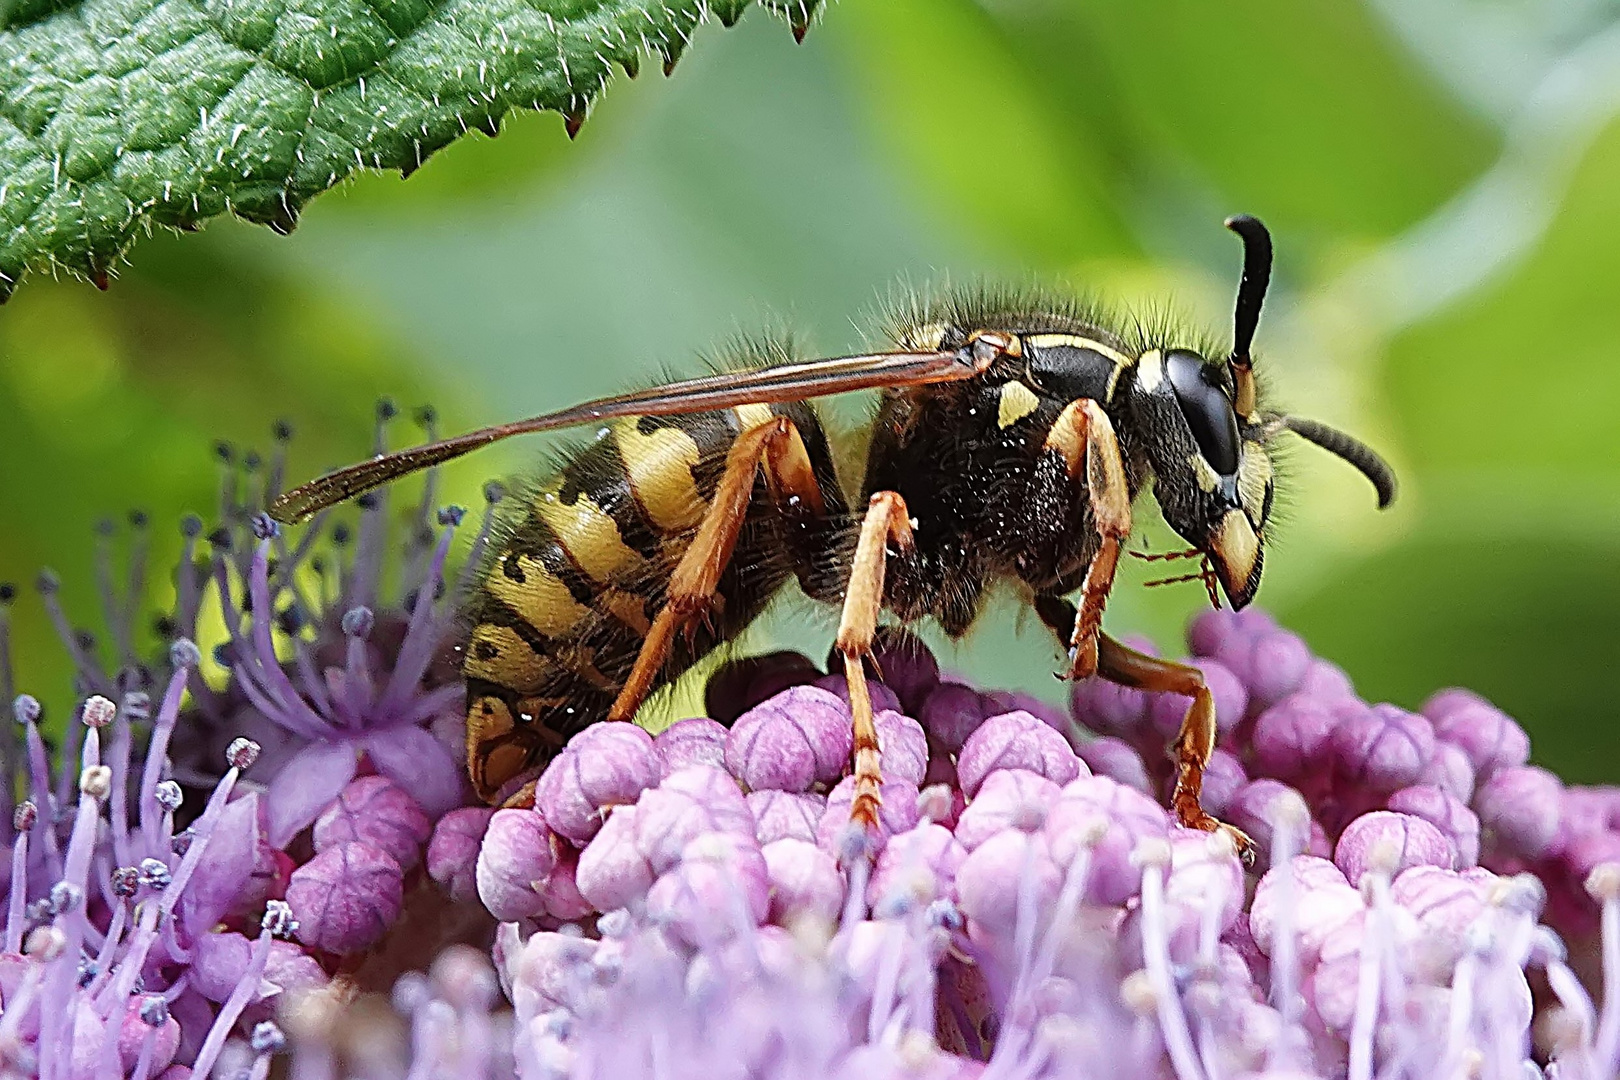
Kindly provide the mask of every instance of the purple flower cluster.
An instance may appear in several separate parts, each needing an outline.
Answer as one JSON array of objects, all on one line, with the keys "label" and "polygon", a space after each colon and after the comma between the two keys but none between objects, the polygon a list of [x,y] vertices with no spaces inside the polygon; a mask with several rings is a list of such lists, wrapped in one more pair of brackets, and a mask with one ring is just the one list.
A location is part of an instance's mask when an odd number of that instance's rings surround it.
[{"label": "purple flower cluster", "polygon": [[[1565,804],[1601,794],[1542,783],[1518,725],[1474,696],[1448,691],[1419,714],[1359,701],[1344,676],[1262,615],[1206,614],[1190,630],[1195,659],[1216,693],[1221,748],[1206,780],[1206,804],[1257,837],[1267,871],[1250,873],[1224,837],[1179,829],[1162,806],[1171,771],[1163,750],[1188,701],[1089,681],[1074,687],[1072,717],[1033,701],[950,682],[913,638],[893,637],[878,661],[889,682],[874,693],[885,766],[882,821],[875,837],[849,828],[849,720],[840,678],[820,675],[802,656],[749,662],[711,682],[710,712],[736,720],[685,719],[653,737],[631,724],[601,724],[575,737],[539,780],[534,808],[496,811],[475,857],[466,827],[441,824],[461,853],[434,874],[477,895],[504,924],[495,955],[513,1006],[520,1076],[894,1076],[1514,1076],[1553,1061],[1560,1077],[1611,1075],[1620,1062],[1620,862],[1577,863],[1571,849],[1607,832],[1560,827]],[[1548,899],[1557,893],[1588,922],[1606,919],[1605,1004],[1600,1012],[1573,973]]]},{"label": "purple flower cluster", "polygon": [[[322,522],[291,547],[267,519],[250,511],[278,486],[281,466],[221,450],[226,465],[220,527],[206,537],[197,518],[185,521],[175,610],[158,624],[172,643],[165,656],[142,658],[134,625],[145,589],[145,521],[137,515],[127,586],[119,593],[106,541],[98,570],[111,649],[69,623],[51,575],[42,575],[40,594],[77,666],[77,684],[87,695],[57,754],[49,752],[37,701],[24,695],[0,741],[4,903],[4,948],[0,952],[0,1075],[79,1077],[206,1075],[221,1054],[252,1072],[284,1042],[271,1020],[286,1001],[326,986],[336,972],[349,993],[414,963],[427,964],[448,939],[488,936],[488,915],[417,922],[408,940],[388,942],[388,932],[413,905],[432,913],[445,905],[425,866],[434,823],[471,798],[460,763],[462,689],[444,655],[455,613],[443,570],[460,511],[443,511],[431,527],[431,490],[416,509],[402,550],[389,542],[383,499],[368,500],[356,529]],[[5,630],[9,588],[0,591],[0,678],[10,677]],[[396,599],[382,589],[385,565],[403,585]],[[210,665],[192,641],[219,640]],[[366,957],[387,952],[374,977]],[[115,672],[100,662],[109,650],[118,658]]]}]

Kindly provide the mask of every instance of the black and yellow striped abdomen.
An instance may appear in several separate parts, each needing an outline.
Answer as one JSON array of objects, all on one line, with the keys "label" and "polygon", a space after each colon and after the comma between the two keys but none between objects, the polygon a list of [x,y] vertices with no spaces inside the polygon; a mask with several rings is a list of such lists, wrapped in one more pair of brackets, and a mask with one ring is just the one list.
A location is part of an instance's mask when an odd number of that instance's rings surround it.
[{"label": "black and yellow striped abdomen", "polygon": [[[844,505],[822,428],[810,404],[754,405],[683,416],[630,418],[611,423],[593,442],[565,457],[558,471],[519,495],[467,607],[472,626],[465,645],[469,771],[480,796],[490,801],[507,782],[548,759],[577,731],[606,717],[665,598],[670,576],[698,530],[723,471],[728,450],[741,433],[781,415],[793,419],[803,438],[831,518],[843,518]],[[698,626],[692,639],[678,641],[664,674],[670,680],[754,619],[778,590],[807,564],[793,555],[805,546],[789,535],[763,480],[756,479],[746,520],[707,624]]]}]

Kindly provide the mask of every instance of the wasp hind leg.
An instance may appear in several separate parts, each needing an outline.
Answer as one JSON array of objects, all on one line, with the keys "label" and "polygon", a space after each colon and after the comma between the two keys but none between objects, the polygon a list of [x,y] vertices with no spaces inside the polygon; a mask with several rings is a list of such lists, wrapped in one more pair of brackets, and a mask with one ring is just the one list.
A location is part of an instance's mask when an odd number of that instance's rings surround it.
[{"label": "wasp hind leg", "polygon": [[1176,781],[1170,805],[1182,827],[1227,834],[1246,861],[1253,858],[1254,842],[1242,831],[1213,817],[1202,809],[1200,800],[1203,775],[1214,749],[1217,731],[1214,700],[1200,669],[1138,652],[1103,633],[1099,638],[1098,674],[1111,682],[1148,691],[1179,694],[1193,699],[1171,748],[1176,767]]},{"label": "wasp hind leg", "polygon": [[900,495],[891,491],[879,491],[871,497],[851,565],[835,647],[843,655],[853,727],[854,796],[851,807],[851,820],[869,829],[876,828],[881,786],[880,751],[863,660],[870,654],[883,601],[886,564],[891,542],[903,554],[913,550],[913,538],[907,505]]},{"label": "wasp hind leg", "polygon": [[608,713],[608,720],[630,721],[658,681],[678,632],[707,617],[722,575],[731,559],[749,509],[756,477],[763,466],[768,485],[778,506],[820,517],[825,506],[802,438],[791,418],[775,417],[742,433],[732,444],[714,496],[696,534],[670,577],[667,601],[649,627],[632,670]]},{"label": "wasp hind leg", "polygon": [[1068,634],[1070,678],[1084,678],[1097,672],[1102,613],[1114,581],[1122,547],[1132,528],[1130,495],[1117,438],[1105,411],[1097,401],[1083,398],[1068,403],[1046,436],[1045,450],[1060,462],[1071,485],[1083,480],[1099,543],[1097,551],[1090,561],[1081,589],[1080,603],[1073,612]]}]

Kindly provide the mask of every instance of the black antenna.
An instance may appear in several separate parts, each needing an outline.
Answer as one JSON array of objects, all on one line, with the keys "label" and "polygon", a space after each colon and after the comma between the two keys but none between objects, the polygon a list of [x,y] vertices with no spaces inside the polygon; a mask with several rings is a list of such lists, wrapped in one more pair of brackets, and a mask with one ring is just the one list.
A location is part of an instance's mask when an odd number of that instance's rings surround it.
[{"label": "black antenna", "polygon": [[1236,408],[1240,415],[1247,417],[1254,415],[1255,401],[1252,367],[1251,348],[1270,278],[1274,247],[1269,232],[1260,220],[1250,215],[1235,215],[1226,219],[1225,226],[1241,238],[1244,245],[1244,264],[1236,301],[1234,317],[1234,344],[1230,359],[1237,388]]}]

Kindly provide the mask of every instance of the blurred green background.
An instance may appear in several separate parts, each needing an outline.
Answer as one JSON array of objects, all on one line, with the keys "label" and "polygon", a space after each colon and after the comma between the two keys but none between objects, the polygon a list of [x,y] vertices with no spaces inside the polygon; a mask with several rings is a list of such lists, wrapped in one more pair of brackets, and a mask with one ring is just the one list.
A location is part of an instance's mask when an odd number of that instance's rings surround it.
[{"label": "blurred green background", "polygon": [[[1309,447],[1289,454],[1286,520],[1273,537],[1260,602],[1348,670],[1365,696],[1414,706],[1439,686],[1467,684],[1494,698],[1532,729],[1536,758],[1576,780],[1619,780],[1612,672],[1620,661],[1620,10],[1615,0],[1133,0],[842,0],[797,47],[782,24],[755,11],[731,32],[708,26],[672,78],[620,79],[571,145],[557,115],[513,115],[497,139],[471,134],[412,176],[366,175],[316,202],[290,239],[234,222],[139,243],[109,294],[72,281],[31,280],[0,313],[0,580],[56,567],[74,620],[94,623],[93,523],[136,506],[152,513],[158,565],[179,546],[171,523],[183,509],[208,513],[218,481],[210,449],[215,438],[262,446],[277,416],[297,424],[292,473],[299,478],[364,452],[375,397],[437,404],[448,430],[560,406],[668,371],[695,372],[697,352],[739,330],[786,322],[828,352],[860,344],[859,320],[895,282],[1038,275],[1136,303],[1171,303],[1226,336],[1240,252],[1219,221],[1240,209],[1264,217],[1278,239],[1277,277],[1261,330],[1261,361],[1277,401],[1360,434],[1395,461],[1404,486],[1395,510],[1379,516],[1363,479]],[[986,682],[1056,695],[1054,648],[1042,629],[1004,608],[979,628],[954,663]],[[1198,585],[1143,591],[1144,568],[1132,565],[1108,612],[1113,630],[1148,632],[1169,648],[1204,599]],[[21,684],[51,701],[68,701],[67,672],[35,596],[26,590],[14,611]],[[536,446],[489,451],[449,470],[449,494],[476,506],[480,480],[524,465]],[[784,636],[823,651],[832,623],[781,613],[754,641]]]}]

